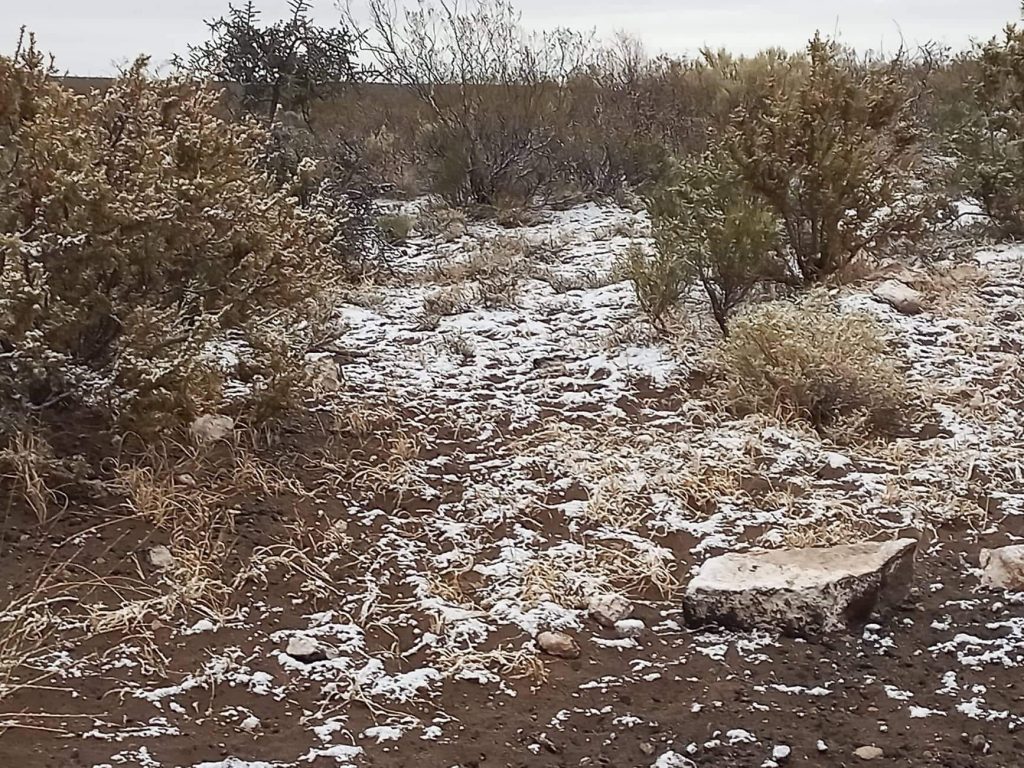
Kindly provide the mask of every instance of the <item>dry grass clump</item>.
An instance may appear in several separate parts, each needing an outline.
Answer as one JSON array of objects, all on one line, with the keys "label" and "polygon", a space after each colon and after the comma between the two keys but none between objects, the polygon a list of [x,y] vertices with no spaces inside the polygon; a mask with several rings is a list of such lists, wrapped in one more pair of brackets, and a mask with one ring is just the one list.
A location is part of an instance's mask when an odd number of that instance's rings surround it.
[{"label": "dry grass clump", "polygon": [[798,303],[772,302],[751,308],[735,319],[731,334],[720,351],[718,362],[725,379],[725,400],[731,410],[741,413],[775,413],[805,419],[820,429],[851,418],[866,421],[878,429],[895,423],[909,399],[908,389],[878,324],[866,314],[838,312],[819,297],[812,296]]}]

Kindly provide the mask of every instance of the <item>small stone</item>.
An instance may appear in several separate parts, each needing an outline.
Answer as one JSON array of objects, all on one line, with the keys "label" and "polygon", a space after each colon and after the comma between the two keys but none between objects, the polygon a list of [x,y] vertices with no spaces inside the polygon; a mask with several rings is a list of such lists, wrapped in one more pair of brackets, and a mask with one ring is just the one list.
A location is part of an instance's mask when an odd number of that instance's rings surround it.
[{"label": "small stone", "polygon": [[829,751],[829,747],[825,741],[819,739],[816,743],[816,748],[819,753],[825,753]]},{"label": "small stone", "polygon": [[148,554],[151,564],[157,568],[162,569],[167,569],[172,568],[175,564],[175,559],[167,546],[159,545],[150,549]]},{"label": "small stone", "polygon": [[633,606],[630,601],[621,595],[611,593],[592,596],[588,606],[589,615],[600,625],[607,628],[615,627],[616,623],[629,617],[633,611]]},{"label": "small stone", "polygon": [[646,625],[642,620],[636,619],[622,619],[614,623],[614,629],[619,636],[626,638],[635,638],[640,636],[646,631]]},{"label": "small stone", "polygon": [[228,416],[216,414],[206,414],[195,419],[190,428],[191,435],[197,444],[206,444],[225,439],[231,435],[235,427],[234,420]]},{"label": "small stone", "polygon": [[312,386],[322,392],[334,392],[341,389],[338,364],[330,356],[321,355],[307,361],[306,366],[306,373]]},{"label": "small stone", "polygon": [[899,312],[903,314],[911,315],[920,313],[923,308],[923,295],[899,280],[891,279],[879,284],[872,292],[875,298],[890,305]]},{"label": "small stone", "polygon": [[295,635],[290,638],[285,653],[298,661],[305,663],[312,663],[322,661],[328,658],[327,652],[313,639],[299,635]]},{"label": "small stone", "polygon": [[778,762],[784,761],[788,759],[791,753],[791,748],[786,745],[776,745],[772,751],[772,759]]},{"label": "small stone", "polygon": [[654,745],[648,742],[642,742],[639,746],[640,751],[644,754],[650,756],[656,751]]},{"label": "small stone", "polygon": [[855,756],[863,760],[872,760],[880,758],[884,756],[884,751],[880,748],[876,746],[863,746],[853,751]]},{"label": "small stone", "polygon": [[1011,591],[1024,591],[1024,545],[1015,545],[994,549],[982,549],[979,556],[979,560],[983,570],[981,581],[983,586],[994,589],[1001,589]]},{"label": "small stone", "polygon": [[970,744],[973,751],[979,754],[988,754],[991,749],[990,744],[984,736],[980,734],[977,734],[970,739]]},{"label": "small stone", "polygon": [[581,654],[581,650],[575,639],[565,633],[559,632],[546,631],[538,634],[536,638],[536,642],[541,651],[549,655],[566,659],[577,659]]},{"label": "small stone", "polygon": [[239,725],[240,729],[248,733],[252,733],[258,729],[259,729],[261,724],[259,719],[252,715],[244,719]]}]

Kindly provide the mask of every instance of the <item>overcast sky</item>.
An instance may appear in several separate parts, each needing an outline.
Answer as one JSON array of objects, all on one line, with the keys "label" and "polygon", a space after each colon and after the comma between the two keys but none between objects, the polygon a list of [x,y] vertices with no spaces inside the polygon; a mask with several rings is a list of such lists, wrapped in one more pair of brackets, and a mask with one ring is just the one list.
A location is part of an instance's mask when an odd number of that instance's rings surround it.
[{"label": "overcast sky", "polygon": [[[622,30],[642,38],[651,52],[691,53],[703,46],[724,47],[737,52],[752,52],[771,45],[793,48],[802,44],[817,28],[859,48],[894,50],[901,38],[914,45],[932,39],[960,48],[973,39],[990,37],[1021,14],[1019,0],[519,0],[525,24],[537,28],[562,25],[595,30],[602,36]],[[202,19],[220,15],[228,4],[219,0],[0,0],[0,26],[6,39],[0,41],[0,51],[10,52],[21,24],[36,32],[42,48],[56,54],[58,67],[72,74],[88,76],[108,75],[139,53],[149,53],[158,65],[206,34]],[[268,19],[284,12],[287,0],[265,0],[257,3]],[[327,22],[339,18],[331,0],[319,0],[317,16]]]}]

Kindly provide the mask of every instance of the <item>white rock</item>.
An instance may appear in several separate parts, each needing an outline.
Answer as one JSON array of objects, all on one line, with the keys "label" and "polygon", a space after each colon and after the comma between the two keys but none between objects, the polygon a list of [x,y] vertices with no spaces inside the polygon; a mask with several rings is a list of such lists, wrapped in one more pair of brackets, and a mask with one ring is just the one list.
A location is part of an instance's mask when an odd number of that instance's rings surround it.
[{"label": "white rock", "polygon": [[824,740],[819,739],[816,743],[816,748],[818,752],[823,753],[828,752],[829,748],[827,744]]},{"label": "white rock", "polygon": [[706,561],[687,587],[684,596],[684,612],[690,625],[718,624],[733,628],[772,627],[794,634],[816,634],[838,630],[863,623],[879,602],[894,602],[906,595],[911,579],[916,541],[911,538],[879,543],[871,542],[824,548],[789,549],[726,554]]},{"label": "white rock", "polygon": [[773,759],[780,762],[788,759],[791,753],[791,748],[787,745],[777,745],[773,747],[772,754]]},{"label": "white rock", "polygon": [[244,719],[239,725],[240,729],[246,732],[251,733],[260,728],[261,724],[260,720],[256,717],[252,715]]},{"label": "white rock", "polygon": [[539,633],[536,638],[537,645],[546,654],[565,659],[575,659],[580,656],[581,650],[575,639],[565,633],[548,631]]},{"label": "white rock", "polygon": [[633,638],[641,636],[646,631],[646,625],[642,620],[636,619],[622,619],[614,623],[614,629],[619,636],[627,638]]},{"label": "white rock", "polygon": [[285,653],[298,661],[306,663],[311,663],[324,660],[328,658],[326,651],[320,647],[314,639],[298,635],[290,637]]},{"label": "white rock", "polygon": [[983,585],[990,588],[1012,591],[1024,591],[1024,545],[1016,545],[993,549],[982,549],[979,558],[983,571],[981,579]]},{"label": "white rock", "polygon": [[903,314],[917,314],[922,311],[924,298],[920,293],[899,280],[890,279],[876,286],[872,292],[875,298],[888,304]]},{"label": "white rock", "polygon": [[234,420],[228,416],[216,414],[206,414],[195,419],[190,428],[191,434],[196,443],[204,444],[218,441],[227,438],[233,432],[235,425]]},{"label": "white rock", "polygon": [[616,622],[629,617],[633,611],[633,606],[630,601],[621,595],[612,593],[595,595],[591,597],[588,606],[589,615],[600,625],[610,628],[615,626]]},{"label": "white rock", "polygon": [[855,756],[863,760],[873,760],[884,756],[884,752],[881,748],[874,746],[863,746],[853,751]]},{"label": "white rock", "polygon": [[334,392],[341,389],[338,364],[329,356],[318,356],[307,361],[305,368],[312,386],[322,392]]},{"label": "white rock", "polygon": [[163,545],[159,545],[150,549],[148,553],[149,559],[152,565],[160,569],[167,569],[172,568],[175,564],[175,558],[167,547]]}]

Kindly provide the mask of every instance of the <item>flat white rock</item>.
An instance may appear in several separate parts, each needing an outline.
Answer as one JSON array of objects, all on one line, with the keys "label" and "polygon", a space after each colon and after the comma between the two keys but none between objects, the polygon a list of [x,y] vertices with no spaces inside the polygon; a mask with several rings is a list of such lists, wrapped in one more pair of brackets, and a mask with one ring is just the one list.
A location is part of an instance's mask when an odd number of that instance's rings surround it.
[{"label": "flat white rock", "polygon": [[879,602],[896,602],[904,597],[911,581],[916,542],[913,538],[884,542],[870,542],[832,547],[791,549],[726,554],[706,561],[688,585],[684,595],[684,610],[688,623],[695,626],[717,624],[732,628],[771,627],[793,634],[810,635],[836,631],[864,623]]},{"label": "flat white rock", "polygon": [[979,558],[983,570],[981,580],[984,586],[995,589],[1002,589],[1010,591],[1024,591],[1024,545],[1014,545],[995,549],[982,549]]},{"label": "flat white rock", "polygon": [[921,313],[924,300],[922,294],[899,280],[891,279],[883,282],[874,288],[872,292],[875,298],[888,304],[901,313],[910,315]]}]

